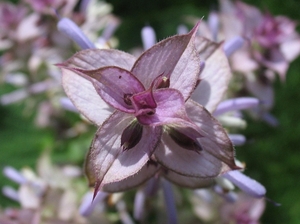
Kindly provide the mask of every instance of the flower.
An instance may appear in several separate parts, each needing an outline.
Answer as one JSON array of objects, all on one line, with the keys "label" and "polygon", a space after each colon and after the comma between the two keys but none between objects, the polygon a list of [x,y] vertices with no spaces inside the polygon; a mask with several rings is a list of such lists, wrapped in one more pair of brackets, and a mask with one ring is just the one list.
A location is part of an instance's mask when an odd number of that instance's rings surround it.
[{"label": "flower", "polygon": [[[2,193],[9,198],[19,203],[19,208],[6,208],[4,212],[0,211],[0,223],[79,223],[77,224],[93,223],[91,218],[83,218],[77,210],[79,200],[78,199],[82,192],[87,190],[84,181],[80,167],[69,165],[59,166],[53,165],[48,151],[45,151],[37,161],[37,167],[35,171],[27,167],[20,170],[21,171],[9,166],[4,167],[3,172],[4,176],[5,176],[19,185],[17,190],[10,186],[4,186],[2,189]],[[104,217],[100,217],[100,222],[103,223],[108,219]]]},{"label": "flower", "polygon": [[263,213],[265,209],[266,204],[264,199],[259,199],[253,198],[246,194],[240,193],[239,193],[238,197],[238,201],[235,203],[229,203],[225,201],[223,203],[220,208],[220,217],[224,224],[225,223],[243,223],[260,224],[259,220]]},{"label": "flower", "polygon": [[88,119],[99,127],[88,153],[85,168],[90,184],[95,186],[95,192],[101,189],[112,192],[126,190],[142,183],[155,174],[159,169],[158,164],[182,177],[203,178],[212,178],[232,169],[237,169],[234,160],[234,149],[225,131],[219,123],[204,107],[189,98],[196,87],[200,71],[200,60],[194,44],[198,24],[188,34],[173,36],[158,43],[146,51],[137,59],[127,53],[110,49],[91,49],[80,51],[68,60],[58,65],[62,70],[62,81],[65,92],[80,112]]},{"label": "flower", "polygon": [[[248,46],[243,49],[249,52],[240,52],[236,54],[232,61],[233,68],[237,71],[246,72],[257,70],[259,71],[260,68],[267,69],[278,74],[281,80],[284,81],[289,65],[300,53],[300,40],[299,35],[296,31],[296,22],[284,16],[274,16],[267,12],[263,13],[255,7],[239,1],[235,3],[226,0],[220,1],[221,9],[221,16],[225,18],[223,26],[227,31],[227,35],[231,35],[234,33],[244,37],[249,41]],[[268,74],[262,74],[272,82],[274,78],[274,74]],[[241,63],[241,54],[246,63]],[[237,28],[231,29],[233,24]]]}]

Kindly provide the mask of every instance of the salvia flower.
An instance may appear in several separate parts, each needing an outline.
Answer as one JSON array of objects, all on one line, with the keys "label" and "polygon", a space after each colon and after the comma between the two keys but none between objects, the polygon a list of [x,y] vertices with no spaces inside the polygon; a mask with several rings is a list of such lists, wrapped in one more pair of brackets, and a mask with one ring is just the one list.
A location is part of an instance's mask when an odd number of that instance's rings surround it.
[{"label": "salvia flower", "polygon": [[[90,49],[79,52],[68,60],[60,64],[62,71],[62,81],[65,92],[80,112],[88,119],[99,127],[88,153],[85,168],[90,184],[96,188],[95,192],[101,189],[112,192],[126,190],[136,186],[147,180],[157,172],[159,168],[158,164],[182,177],[203,178],[212,178],[227,171],[238,168],[234,161],[234,150],[231,142],[222,126],[211,115],[203,106],[189,99],[192,93],[198,84],[201,64],[199,56],[194,44],[198,24],[188,34],[173,36],[156,44],[142,54],[138,59],[124,52],[110,49]],[[206,74],[210,72],[207,68]]]}]

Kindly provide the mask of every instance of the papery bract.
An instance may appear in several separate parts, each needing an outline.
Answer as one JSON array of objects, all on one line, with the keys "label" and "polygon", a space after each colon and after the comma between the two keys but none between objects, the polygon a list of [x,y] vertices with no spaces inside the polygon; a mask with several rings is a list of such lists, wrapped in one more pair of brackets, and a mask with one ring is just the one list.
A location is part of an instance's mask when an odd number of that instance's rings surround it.
[{"label": "papery bract", "polygon": [[[96,186],[95,190],[102,189],[108,191],[120,191],[134,187],[148,179],[157,172],[161,164],[175,175],[182,175],[188,178],[212,178],[229,170],[238,168],[234,162],[233,147],[225,131],[203,106],[189,99],[197,84],[200,72],[200,60],[194,45],[194,40],[198,25],[188,34],[174,36],[158,43],[143,53],[136,61],[133,56],[117,50],[85,50],[78,53],[68,60],[60,65],[63,75],[63,85],[67,94],[79,111],[91,121],[99,126],[86,160],[86,171],[90,184]],[[215,93],[209,97],[218,97],[217,101],[212,104],[213,108],[221,98]],[[224,94],[225,88],[220,83],[220,95]],[[213,49],[212,53],[220,62],[227,57],[219,59]],[[204,77],[208,76],[212,69],[207,69]],[[102,116],[102,111],[106,108],[107,115]],[[227,84],[227,78],[224,79],[223,85]],[[223,67],[226,71],[227,60]],[[209,45],[205,41],[202,46]],[[213,83],[208,83],[213,89]],[[111,113],[111,109],[116,109]]]}]

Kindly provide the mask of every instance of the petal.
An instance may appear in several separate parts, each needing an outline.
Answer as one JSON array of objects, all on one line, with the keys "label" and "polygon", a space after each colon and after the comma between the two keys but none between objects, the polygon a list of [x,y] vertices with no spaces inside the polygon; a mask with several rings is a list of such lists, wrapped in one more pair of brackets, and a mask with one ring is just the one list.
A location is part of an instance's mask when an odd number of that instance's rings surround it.
[{"label": "petal", "polygon": [[282,52],[281,52],[279,48],[272,48],[267,52],[268,56],[268,57],[258,54],[256,56],[257,60],[263,64],[266,67],[274,71],[279,74],[281,81],[285,81],[286,72],[287,72],[289,65],[289,63]]},{"label": "petal", "polygon": [[290,62],[294,60],[300,53],[300,39],[297,35],[296,37],[291,39],[284,42],[280,45],[280,49],[282,53],[288,62]]},{"label": "petal", "polygon": [[223,174],[223,176],[232,182],[242,190],[253,197],[258,198],[264,197],[266,193],[266,191],[265,187],[253,179],[250,178],[239,171],[230,171],[230,172]]},{"label": "petal", "polygon": [[101,125],[106,118],[111,114],[112,110],[101,98],[96,91],[94,87],[89,78],[84,76],[80,77],[77,72],[67,70],[66,68],[91,69],[89,70],[96,69],[106,66],[113,66],[117,65],[122,68],[130,70],[135,60],[135,58],[131,55],[120,51],[107,49],[103,50],[95,49],[88,50],[84,50],[79,52],[69,59],[63,63],[58,65],[62,70],[62,81],[63,87],[66,93],[78,110],[89,120],[93,123],[97,125]]},{"label": "petal", "polygon": [[177,213],[176,204],[173,191],[172,186],[167,180],[162,179],[161,184],[162,182],[162,186],[165,203],[166,208],[167,212],[168,219],[168,223],[177,224],[178,222]]},{"label": "petal", "polygon": [[134,200],[133,215],[134,219],[138,221],[142,221],[145,215],[145,209],[146,197],[147,197],[144,189],[140,189],[136,192]]},{"label": "petal", "polygon": [[184,176],[174,172],[170,170],[167,170],[167,171],[163,173],[164,177],[171,182],[176,184],[182,187],[193,188],[191,189],[202,188],[206,188],[210,186],[214,183],[214,179],[208,178],[201,178]]},{"label": "petal", "polygon": [[96,91],[91,81],[78,75],[77,73],[68,69],[62,68],[62,84],[65,91],[67,95],[75,106],[80,112],[82,114],[89,120],[96,125],[99,126],[105,121],[114,110],[106,104],[101,98]]},{"label": "petal", "polygon": [[114,182],[108,184],[104,184],[102,190],[108,192],[118,192],[132,189],[142,184],[151,178],[159,170],[160,166],[157,164],[151,162],[147,162],[135,175],[130,176],[127,178],[123,180]]},{"label": "petal", "polygon": [[140,92],[145,91],[143,86],[136,77],[126,70],[118,67],[105,67],[95,70],[87,70],[75,69],[83,74],[93,78],[92,81],[95,88],[97,92],[105,102],[113,107],[118,110],[129,113],[134,113],[134,109],[129,98],[133,95]]},{"label": "petal", "polygon": [[204,106],[208,111],[213,112],[223,97],[228,88],[228,84],[231,78],[231,73],[227,58],[223,50],[223,45],[212,42],[202,37],[196,37],[196,46],[197,50],[200,55],[201,59],[205,61],[205,66],[200,76],[200,83],[195,90],[192,95],[192,99]]},{"label": "petal", "polygon": [[139,143],[129,150],[124,151],[121,145],[121,136],[125,128],[131,123],[134,118],[133,116],[117,111],[110,116],[97,131],[90,150],[87,156],[85,168],[90,184],[92,185],[96,184],[96,191],[101,189],[103,185],[116,182],[121,181],[135,174],[137,174],[148,161],[158,142],[161,134],[161,128],[145,126],[143,128],[143,134]]},{"label": "petal", "polygon": [[66,35],[76,43],[83,49],[95,48],[94,44],[89,40],[78,26],[71,20],[67,18],[63,18],[58,22],[57,27],[59,31]]},{"label": "petal", "polygon": [[253,96],[257,98],[262,102],[261,107],[261,108],[266,109],[271,109],[274,103],[274,91],[273,86],[269,83],[271,82],[264,82],[258,77],[252,74],[248,74],[246,77],[246,85],[245,85],[247,89]]},{"label": "petal", "polygon": [[117,66],[124,69],[129,70],[131,69],[135,61],[135,57],[127,53],[121,51],[110,49],[87,49],[89,50],[84,50],[80,51],[74,55],[69,59],[61,64],[60,65],[64,67],[71,68],[77,68],[85,70],[93,70],[108,66]]},{"label": "petal", "polygon": [[199,178],[211,178],[215,177],[221,173],[223,164],[216,158],[210,154],[205,150],[200,151],[186,150],[185,148],[181,147],[165,132],[163,132],[161,143],[157,148],[154,153],[155,157],[159,163],[168,169],[177,173],[184,176]]},{"label": "petal", "polygon": [[238,134],[230,134],[228,135],[233,144],[233,145],[238,146],[244,145],[246,141],[246,137],[244,135]]},{"label": "petal", "polygon": [[199,131],[202,137],[197,139],[203,150],[199,151],[186,150],[175,143],[169,135],[165,132],[162,137],[162,143],[155,151],[155,156],[159,163],[160,163],[167,168],[179,174],[187,176],[205,178],[210,178],[215,177],[228,170],[237,168],[234,161],[234,150],[232,144],[225,131],[216,119],[215,119],[200,105],[189,100],[186,104],[187,112],[192,121],[200,128],[196,131]]},{"label": "petal", "polygon": [[94,199],[93,196],[93,192],[87,192],[84,196],[82,200],[81,204],[79,208],[79,212],[81,216],[87,217],[91,215],[97,205],[102,204],[106,201],[105,200],[109,195],[108,193],[100,191]]},{"label": "petal", "polygon": [[209,13],[208,18],[207,24],[212,34],[212,40],[216,41],[218,38],[219,29],[220,23],[220,19],[218,13],[214,10]]},{"label": "petal", "polygon": [[10,179],[16,183],[21,184],[25,184],[27,182],[26,177],[25,178],[23,174],[14,168],[10,166],[5,166],[3,169],[3,175]]},{"label": "petal", "polygon": [[9,186],[3,186],[2,189],[2,194],[8,198],[17,202],[20,202],[19,193],[18,191],[13,188]]},{"label": "petal", "polygon": [[238,36],[234,36],[236,37],[232,38],[224,43],[224,47],[223,48],[225,53],[227,57],[229,57],[236,51],[242,47],[245,41],[242,37]]},{"label": "petal", "polygon": [[265,114],[264,112],[261,116],[261,119],[267,123],[271,126],[273,127],[277,127],[279,124],[279,122],[277,118],[273,115],[267,112]]},{"label": "petal", "polygon": [[193,90],[199,75],[199,69],[200,59],[195,51],[194,42],[194,36],[197,30],[198,26],[197,24],[190,33],[183,35],[177,35],[166,39],[158,43],[142,54],[138,59],[132,68],[132,72],[144,85],[147,90],[151,86],[151,82],[159,75],[164,74],[168,78],[170,78],[170,87],[179,90],[183,95],[185,100],[188,98]]},{"label": "petal", "polygon": [[238,97],[240,98],[235,98],[226,100],[220,103],[213,114],[215,116],[216,116],[220,115],[229,111],[240,110],[244,109],[248,109],[256,107],[258,107],[260,103],[259,99],[252,97]]},{"label": "petal", "polygon": [[65,97],[61,97],[60,100],[60,104],[62,107],[63,108],[66,110],[78,113],[78,111],[76,107],[74,105],[69,98]]},{"label": "petal", "polygon": [[144,50],[146,50],[153,46],[156,42],[156,35],[154,29],[150,26],[146,26],[142,28],[141,33],[141,34],[143,45]]},{"label": "petal", "polygon": [[[219,122],[219,121],[212,116],[205,108],[190,99],[186,104],[186,110],[188,114],[191,119],[200,129],[200,134],[205,137],[199,139],[201,145],[203,145],[204,150],[206,150],[212,155],[219,159],[226,164],[232,169],[239,168],[235,165],[234,158],[234,149],[232,144],[225,130]],[[207,147],[204,146],[207,144]]]}]

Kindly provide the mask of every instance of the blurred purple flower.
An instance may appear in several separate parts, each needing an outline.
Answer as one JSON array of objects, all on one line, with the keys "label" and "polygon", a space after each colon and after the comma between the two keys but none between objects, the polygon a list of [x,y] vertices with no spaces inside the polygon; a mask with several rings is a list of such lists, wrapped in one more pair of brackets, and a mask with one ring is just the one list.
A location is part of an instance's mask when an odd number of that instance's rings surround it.
[{"label": "blurred purple flower", "polygon": [[239,193],[238,196],[238,200],[234,203],[226,202],[226,201],[221,205],[220,212],[222,223],[229,223],[250,224],[259,224],[259,220],[264,211],[265,207],[265,199],[258,199],[250,197],[250,196],[243,193]]}]

